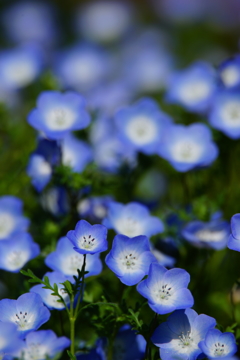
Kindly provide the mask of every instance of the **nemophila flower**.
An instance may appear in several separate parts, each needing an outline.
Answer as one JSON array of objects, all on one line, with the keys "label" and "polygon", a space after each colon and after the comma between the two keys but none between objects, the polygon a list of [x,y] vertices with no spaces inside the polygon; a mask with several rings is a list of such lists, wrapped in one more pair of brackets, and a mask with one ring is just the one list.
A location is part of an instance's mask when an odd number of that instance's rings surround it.
[{"label": "nemophila flower", "polygon": [[0,300],[0,322],[10,322],[16,324],[18,329],[19,335],[23,339],[26,335],[26,334],[34,330],[36,330],[43,324],[49,320],[50,316],[50,311],[44,306],[41,298],[38,294],[32,293],[26,293],[22,295],[16,300],[5,299]]},{"label": "nemophila flower", "polygon": [[38,76],[42,70],[43,64],[42,54],[39,48],[33,46],[27,45],[16,48],[5,50],[0,52],[0,66],[1,86],[7,89],[13,90],[17,90],[22,88],[28,85],[34,81]]},{"label": "nemophila flower", "polygon": [[125,235],[130,237],[134,237],[140,235],[145,235],[149,237],[156,234],[163,232],[164,228],[162,221],[158,218],[151,215],[147,207],[136,202],[132,202],[125,205],[117,202],[113,202],[109,204],[107,217],[103,220],[103,224],[110,229],[114,229],[117,233]]},{"label": "nemophila flower", "polygon": [[17,325],[7,322],[0,322],[0,357],[5,359],[4,355],[9,354],[10,354],[15,358],[24,346],[24,341],[20,339],[19,338],[19,333],[17,329]]},{"label": "nemophila flower", "polygon": [[71,167],[74,172],[82,172],[87,165],[92,161],[93,157],[93,153],[91,147],[85,142],[78,139],[71,134],[67,134],[62,141],[62,163]]},{"label": "nemophila flower", "polygon": [[229,89],[235,88],[240,86],[240,55],[237,55],[225,61],[221,64],[218,70],[218,73],[221,81],[224,86]]},{"label": "nemophila flower", "polygon": [[82,254],[93,254],[105,251],[108,247],[107,236],[107,227],[98,224],[94,225],[89,224],[86,220],[80,220],[77,224],[74,230],[69,231],[67,234],[67,238],[71,241],[74,246],[73,249]]},{"label": "nemophila flower", "polygon": [[64,215],[69,212],[69,202],[68,195],[65,188],[63,187],[52,187],[43,193],[40,200],[44,210],[48,211],[54,215],[55,216],[60,216]]},{"label": "nemophila flower", "polygon": [[[77,253],[73,248],[73,245],[67,237],[61,237],[58,242],[56,250],[48,255],[45,260],[46,265],[53,270],[63,273],[65,276],[69,276],[78,275],[77,269],[81,270],[82,268],[84,258],[82,254]],[[85,270],[89,272],[84,276],[87,277],[97,275],[102,272],[102,263],[99,257],[98,253],[86,257],[86,265]]]},{"label": "nemophila flower", "polygon": [[171,165],[178,171],[185,172],[195,168],[208,166],[215,160],[218,155],[218,149],[216,145],[212,140],[210,129],[205,125],[200,123],[196,123],[188,126],[178,125],[169,126],[168,130],[165,134],[164,140],[158,151],[159,155],[170,162]]},{"label": "nemophila flower", "polygon": [[115,118],[116,123],[119,133],[120,139],[130,145],[132,145],[137,150],[147,154],[151,154],[156,153],[164,133],[171,121],[170,117],[161,111],[155,101],[149,98],[142,99],[132,106],[121,109],[116,113]]},{"label": "nemophila flower", "polygon": [[97,340],[94,348],[89,351],[91,352],[87,353],[78,353],[76,354],[77,360],[106,360],[106,340],[105,338],[101,338]]},{"label": "nemophila flower", "polygon": [[[30,290],[31,291],[29,292],[38,294],[41,298],[43,302],[50,310],[54,309],[61,310],[65,309],[65,305],[61,302],[58,301],[60,297],[52,295],[52,290],[46,289],[45,290],[44,285],[41,284],[33,286]],[[48,272],[43,276],[47,276],[51,285],[57,284],[59,293],[62,297],[67,305],[70,303],[70,299],[68,294],[65,292],[64,287],[61,283],[62,283],[68,280],[72,282],[73,282],[73,279],[64,275],[60,272],[56,271],[52,272]]]},{"label": "nemophila flower", "polygon": [[26,231],[29,225],[29,219],[23,216],[23,204],[21,200],[16,197],[12,196],[2,196],[0,199],[0,240],[9,240],[12,236],[17,235]]},{"label": "nemophila flower", "polygon": [[125,34],[130,27],[132,22],[132,9],[128,3],[124,3],[119,1],[109,2],[105,0],[97,1],[89,3],[85,3],[83,7],[82,5],[77,12],[76,17],[76,27],[80,34],[86,38],[98,42],[111,42],[120,38]]},{"label": "nemophila flower", "polygon": [[106,79],[111,71],[111,61],[108,54],[102,48],[88,44],[79,44],[81,45],[76,45],[59,53],[56,58],[55,72],[60,82],[65,88],[69,88],[83,92],[87,92],[97,86]]},{"label": "nemophila flower", "polygon": [[229,238],[227,247],[230,249],[237,251],[240,251],[240,215],[239,213],[234,215],[233,216],[231,219],[231,234]]},{"label": "nemophila flower", "polygon": [[174,265],[176,261],[176,259],[175,258],[164,253],[156,248],[152,248],[151,250],[156,259],[157,259],[158,263],[159,264],[165,267],[172,268]]},{"label": "nemophila flower", "polygon": [[43,156],[35,154],[32,154],[30,157],[27,169],[27,173],[30,178],[31,178],[31,182],[34,187],[37,191],[41,192],[49,182],[51,180],[52,174],[52,169],[51,165],[47,162]]},{"label": "nemophila flower", "polygon": [[221,91],[216,94],[212,101],[211,110],[209,114],[209,123],[215,128],[223,132],[224,134],[233,139],[237,139],[240,138],[240,91],[236,90],[224,90],[226,91]]},{"label": "nemophila flower", "polygon": [[149,270],[150,264],[157,261],[153,254],[151,253],[149,239],[145,236],[137,236],[132,238],[122,235],[116,235],[113,241],[112,249],[106,257],[105,261],[108,267],[114,272],[121,282],[125,284],[130,286],[135,285],[147,274]]},{"label": "nemophila flower", "polygon": [[215,91],[216,87],[216,75],[213,69],[209,64],[202,62],[197,62],[189,67],[189,68],[172,75],[169,80],[168,89],[166,99],[168,102],[175,103],[179,104],[183,106],[187,109],[194,112],[205,112],[209,107],[211,103],[212,97]]},{"label": "nemophila flower", "polygon": [[10,5],[2,12],[2,23],[4,27],[5,32],[9,38],[15,42],[19,43],[26,43],[28,42],[39,43],[45,46],[51,44],[55,41],[56,37],[56,28],[54,22],[52,9],[49,3],[26,1],[22,1]]},{"label": "nemophila flower", "polygon": [[114,199],[110,196],[91,196],[93,197],[88,197],[83,199],[79,201],[77,205],[77,209],[78,213],[81,218],[86,218],[90,219],[94,222],[100,222],[106,217],[107,213],[108,206],[113,200]]},{"label": "nemophila flower", "polygon": [[144,297],[148,299],[148,303],[151,308],[155,312],[159,314],[166,314],[178,309],[185,309],[193,306],[194,300],[191,293],[187,288],[190,281],[190,276],[185,270],[176,268],[169,270],[158,264],[154,263],[150,265],[150,268],[148,278],[139,283],[137,287],[138,292]]},{"label": "nemophila flower", "polygon": [[210,329],[207,334],[204,341],[199,342],[199,347],[202,351],[208,358],[209,359],[222,358],[224,359],[229,358],[237,352],[237,347],[235,338],[233,333],[228,332],[224,333],[223,333],[217,329]]},{"label": "nemophila flower", "polygon": [[14,272],[19,272],[26,263],[30,260],[38,256],[40,252],[40,248],[38,244],[34,242],[30,234],[26,233],[22,233],[12,237],[9,241],[0,242],[0,269],[3,269],[7,271]]},{"label": "nemophila flower", "polygon": [[194,221],[187,224],[182,231],[182,236],[188,241],[197,247],[212,248],[216,250],[220,250],[226,247],[230,232],[230,227],[228,222],[220,219],[215,220],[211,220],[210,222]]},{"label": "nemophila flower", "polygon": [[71,92],[62,93],[55,91],[45,91],[40,94],[37,100],[37,108],[31,111],[28,117],[29,124],[39,131],[43,132],[48,139],[61,139],[71,131],[83,129],[89,125],[90,121],[89,115],[85,109],[85,101],[83,97],[77,93]]},{"label": "nemophila flower", "polygon": [[154,332],[151,339],[154,344],[160,348],[160,356],[162,360],[170,360],[174,359],[185,360],[193,360],[197,359],[199,355],[203,355],[201,350],[198,345],[200,341],[204,340],[208,330],[213,329],[216,323],[215,319],[203,314],[198,315],[193,309],[187,309],[185,310],[177,310],[168,317],[167,321],[159,325]]},{"label": "nemophila flower", "polygon": [[47,358],[53,358],[65,349],[70,346],[70,341],[67,337],[63,336],[58,338],[55,333],[51,330],[41,330],[36,332],[32,332],[26,336],[25,346],[22,351],[21,359],[26,360],[43,360]]}]

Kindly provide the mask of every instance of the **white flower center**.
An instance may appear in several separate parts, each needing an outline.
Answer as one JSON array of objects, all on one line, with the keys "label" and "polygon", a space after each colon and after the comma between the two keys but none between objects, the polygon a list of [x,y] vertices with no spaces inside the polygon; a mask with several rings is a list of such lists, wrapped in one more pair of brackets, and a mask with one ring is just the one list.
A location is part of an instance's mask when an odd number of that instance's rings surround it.
[{"label": "white flower center", "polygon": [[158,288],[154,290],[154,294],[157,299],[163,300],[167,300],[171,297],[172,293],[172,287],[167,284],[160,286],[160,289]]},{"label": "white flower center", "polygon": [[195,235],[199,240],[206,242],[217,242],[222,240],[226,235],[226,231],[224,230],[217,230],[203,229],[196,232]]},{"label": "white flower center", "polygon": [[14,219],[11,214],[7,213],[0,213],[0,240],[2,240],[9,236],[13,230],[15,225]]},{"label": "white flower center", "polygon": [[185,140],[187,141],[180,141],[174,144],[171,149],[172,155],[174,160],[176,161],[190,163],[197,161],[200,157],[202,153],[202,148],[199,144],[195,143],[190,140]]},{"label": "white flower center", "polygon": [[152,120],[152,119],[146,116],[137,116],[132,119],[131,119],[127,125],[126,129],[126,133],[128,137],[129,137],[131,141],[139,145],[145,145],[155,140],[156,137],[158,132],[157,133],[157,128],[155,124]]},{"label": "white flower center", "polygon": [[127,270],[132,270],[136,269],[137,260],[138,260],[135,254],[129,253],[131,254],[125,254],[122,256],[121,257],[121,262],[123,266],[124,269]]},{"label": "white flower center", "polygon": [[183,331],[179,336],[179,340],[178,345],[183,349],[192,345],[193,341],[192,337],[191,339],[191,334],[189,330],[188,332],[184,334]]},{"label": "white flower center", "polygon": [[79,247],[83,249],[90,250],[94,249],[96,247],[97,243],[96,244],[96,239],[90,234],[91,235],[86,235],[82,236],[78,242],[79,242]]},{"label": "white flower center", "polygon": [[45,346],[39,343],[30,343],[27,348],[23,350],[23,359],[26,360],[39,360],[44,359],[46,358],[49,351],[49,349]]},{"label": "white flower center", "polygon": [[231,100],[222,106],[222,118],[224,122],[228,125],[232,127],[239,127],[240,125],[240,101],[235,100]]},{"label": "white flower center", "polygon": [[230,87],[235,85],[240,79],[240,70],[238,67],[231,65],[233,66],[228,66],[228,67],[222,70],[221,75],[220,75],[225,86],[229,86]]},{"label": "white flower center", "polygon": [[93,212],[95,216],[101,219],[103,219],[107,214],[107,210],[103,205],[99,204],[95,205],[93,207]]},{"label": "white flower center", "polygon": [[52,171],[51,166],[42,156],[38,155],[34,155],[33,161],[35,162],[35,166],[36,168],[34,169],[36,173],[38,173],[40,175],[50,175]]},{"label": "white flower center", "polygon": [[13,321],[17,324],[18,328],[18,330],[27,330],[32,329],[33,325],[35,321],[35,316],[32,314],[25,311],[18,311],[20,312],[16,313],[13,319]]},{"label": "white flower center", "polygon": [[77,269],[79,269],[81,270],[83,263],[83,256],[80,254],[76,253],[76,254],[69,256],[65,259],[64,266],[64,273],[68,275],[74,275],[77,273]]},{"label": "white flower center", "polygon": [[5,68],[5,76],[7,80],[11,85],[19,87],[25,86],[27,85],[35,78],[36,74],[36,70],[35,66],[32,62],[25,58],[17,61],[13,62],[10,61],[8,65]]},{"label": "white flower center", "polygon": [[208,97],[210,93],[211,89],[208,83],[205,82],[200,80],[197,80],[183,84],[182,85],[179,91],[180,99],[187,104],[193,104],[201,101]]},{"label": "white flower center", "polygon": [[[63,303],[58,301],[60,297],[51,295],[52,293],[52,291],[50,290],[46,290],[48,293],[47,302],[46,300],[47,305],[57,309],[61,309],[65,307]],[[60,288],[61,285],[60,284],[56,284],[58,285],[58,289],[59,293],[64,300],[67,305],[70,301],[70,300],[69,296],[63,288]]]},{"label": "white flower center", "polygon": [[14,250],[12,251],[6,255],[5,262],[6,265],[8,270],[15,270],[23,267],[26,262],[28,261],[29,257],[29,256],[28,252],[19,250],[18,251]]},{"label": "white flower center", "polygon": [[218,342],[219,343],[215,343],[214,356],[221,356],[225,355],[223,356],[227,355],[225,353],[225,345]]},{"label": "white flower center", "polygon": [[144,234],[144,230],[142,224],[137,220],[131,217],[124,217],[117,219],[117,220],[115,224],[116,231],[121,234],[125,235],[129,237],[133,237]]},{"label": "white flower center", "polygon": [[68,108],[64,107],[58,107],[60,108],[55,108],[48,111],[45,116],[45,121],[47,126],[52,130],[65,130],[72,126],[75,121],[76,117],[76,114]]}]

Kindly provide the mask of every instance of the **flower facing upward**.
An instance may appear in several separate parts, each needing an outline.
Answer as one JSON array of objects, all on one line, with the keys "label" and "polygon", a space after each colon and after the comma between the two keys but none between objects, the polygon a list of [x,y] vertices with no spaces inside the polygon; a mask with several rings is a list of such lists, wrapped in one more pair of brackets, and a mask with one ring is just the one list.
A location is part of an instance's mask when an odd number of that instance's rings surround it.
[{"label": "flower facing upward", "polygon": [[88,222],[84,220],[80,220],[77,224],[74,231],[73,229],[67,233],[67,238],[71,241],[74,246],[74,250],[75,250],[81,254],[93,254],[105,251],[108,247],[107,236],[107,228],[102,225],[92,225],[88,223]]},{"label": "flower facing upward", "polygon": [[105,261],[107,265],[116,275],[120,280],[123,283],[130,286],[138,283],[148,273],[150,264],[157,261],[153,254],[151,253],[150,248],[149,239],[145,236],[137,236],[132,238],[122,235],[116,235],[113,241],[113,245],[111,251],[107,256]]},{"label": "flower facing upward", "polygon": [[204,341],[199,342],[199,346],[202,351],[209,359],[221,358],[228,358],[235,354],[237,351],[237,347],[235,338],[233,333],[225,332],[227,333],[222,333],[217,329],[213,329],[209,330]]},{"label": "flower facing upward", "polygon": [[148,299],[149,305],[156,313],[161,314],[165,314],[173,311],[179,309],[185,309],[189,307],[193,306],[194,301],[191,292],[186,288],[190,280],[190,276],[185,270],[177,268],[169,270],[158,264],[153,263],[150,266],[149,274],[147,279],[138,284],[137,289],[139,293],[143,296]]}]

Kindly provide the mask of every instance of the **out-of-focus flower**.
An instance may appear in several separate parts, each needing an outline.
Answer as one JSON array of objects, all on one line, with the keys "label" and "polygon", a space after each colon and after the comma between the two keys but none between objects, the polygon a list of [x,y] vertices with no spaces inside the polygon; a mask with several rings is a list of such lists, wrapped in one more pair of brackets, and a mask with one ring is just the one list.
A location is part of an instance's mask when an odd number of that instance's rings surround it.
[{"label": "out-of-focus flower", "polygon": [[133,16],[132,9],[127,2],[119,1],[113,1],[100,0],[84,4],[84,6],[80,7],[76,15],[76,26],[81,35],[90,40],[98,42],[111,42],[120,38],[128,31],[131,25]]},{"label": "out-of-focus flower", "polygon": [[30,260],[38,256],[40,252],[40,248],[38,244],[34,242],[30,234],[26,233],[22,233],[14,236],[8,241],[0,242],[0,269],[3,269],[7,271],[13,272],[17,272]]},{"label": "out-of-focus flower", "polygon": [[219,66],[218,73],[221,81],[224,86],[225,87],[229,89],[235,88],[240,86],[240,55],[237,55],[225,61]]},{"label": "out-of-focus flower", "polygon": [[11,239],[14,235],[18,235],[26,231],[29,225],[29,220],[23,216],[23,212],[22,210],[23,204],[21,200],[16,197],[12,196],[2,196],[0,199],[0,240],[7,240]]},{"label": "out-of-focus flower", "polygon": [[68,195],[65,188],[63,187],[51,187],[51,188],[44,192],[41,197],[41,201],[40,199],[42,205],[45,210],[50,212],[51,213],[55,216],[61,216],[66,214],[69,210],[69,200]]},{"label": "out-of-focus flower", "polygon": [[149,211],[145,206],[135,202],[130,203],[125,205],[117,202],[113,202],[109,204],[108,209],[107,217],[103,220],[103,224],[109,228],[113,228],[117,233],[132,237],[143,235],[150,237],[153,235],[163,232],[164,226],[162,222],[159,218],[152,216]]},{"label": "out-of-focus flower", "polygon": [[61,146],[62,150],[62,163],[71,167],[74,172],[78,172],[78,173],[82,172],[87,165],[92,161],[93,157],[93,153],[91,147],[85,142],[78,139],[71,134],[68,134],[63,138]]},{"label": "out-of-focus flower", "polygon": [[12,323],[2,322],[0,322],[0,355],[2,359],[5,359],[4,354],[8,354],[15,358],[21,351],[24,345],[24,341],[19,339],[19,333],[17,329],[17,325]]},{"label": "out-of-focus flower", "polygon": [[209,114],[209,123],[215,128],[223,132],[224,134],[233,139],[237,139],[240,138],[240,91],[230,90],[229,91],[225,90],[226,91],[221,91],[216,94],[213,99],[210,113]]},{"label": "out-of-focus flower", "polygon": [[152,99],[144,98],[133,105],[119,110],[115,116],[116,124],[119,132],[119,136],[122,141],[137,150],[147,154],[151,154],[156,153],[165,132],[171,122],[171,118],[160,110],[156,102]]},{"label": "out-of-focus flower", "polygon": [[34,46],[29,45],[25,45],[14,49],[2,50],[0,53],[0,67],[1,87],[12,91],[20,89],[25,87],[32,83],[39,75],[42,69],[43,65],[43,58],[40,49]]},{"label": "out-of-focus flower", "polygon": [[180,104],[188,110],[194,112],[206,112],[210,106],[212,98],[216,89],[216,75],[214,70],[209,64],[202,62],[198,62],[193,64],[188,68],[184,70],[178,72],[172,75],[169,80],[168,88],[166,98],[167,102],[173,103]]},{"label": "out-of-focus flower", "polygon": [[106,257],[106,263],[109,268],[114,272],[121,282],[129,286],[136,285],[144,276],[148,274],[150,264],[157,261],[153,255],[150,250],[150,244],[148,238],[145,236],[138,236],[130,238],[126,236],[122,235],[116,235],[113,241],[112,248],[110,252]]},{"label": "out-of-focus flower", "polygon": [[58,338],[55,333],[51,330],[41,330],[36,332],[32,332],[26,336],[25,346],[22,351],[22,360],[41,360],[47,358],[45,357],[53,358],[61,352],[66,348],[70,346],[70,340],[64,336]]},{"label": "out-of-focus flower", "polygon": [[169,270],[158,264],[152,263],[149,270],[148,278],[139,283],[137,287],[138,292],[144,297],[148,299],[148,303],[151,308],[155,312],[159,314],[166,314],[178,309],[185,309],[193,306],[194,302],[193,297],[191,293],[187,288],[190,280],[190,276],[185,270],[176,268]]},{"label": "out-of-focus flower", "polygon": [[232,216],[231,221],[231,234],[228,241],[228,248],[236,251],[240,251],[240,214],[236,214]]},{"label": "out-of-focus flower", "polygon": [[108,247],[107,236],[107,229],[105,226],[97,224],[93,225],[89,224],[86,220],[80,220],[77,224],[74,230],[69,231],[67,234],[67,238],[71,241],[74,246],[73,249],[81,254],[93,254],[105,251]]},{"label": "out-of-focus flower", "polygon": [[177,125],[169,126],[168,130],[165,134],[163,144],[159,147],[158,154],[165,159],[169,161],[176,170],[181,172],[185,172],[195,168],[207,166],[211,164],[215,160],[218,155],[218,149],[215,143],[212,141],[210,129],[205,125],[200,123],[196,123],[189,126]]},{"label": "out-of-focus flower", "polygon": [[[66,276],[74,276],[72,275],[78,276],[77,269],[81,270],[83,263],[84,258],[82,254],[77,253],[73,248],[73,245],[67,237],[61,237],[58,242],[56,250],[48,255],[45,260],[46,265],[51,268],[51,269],[62,273]],[[102,263],[99,257],[99,253],[86,257],[86,265],[85,270],[89,272],[84,276],[87,277],[97,275],[102,272]]]},{"label": "out-of-focus flower", "polygon": [[[51,290],[44,288],[44,285],[40,284],[32,287],[30,290],[31,293],[37,294],[41,297],[43,302],[50,310],[54,309],[61,310],[65,309],[65,305],[61,302],[58,301],[60,297],[52,295],[52,290]],[[68,277],[63,274],[62,272],[55,271],[53,272],[47,272],[43,277],[47,276],[51,285],[57,284],[59,293],[64,300],[67,306],[68,304],[69,306],[70,300],[69,295],[66,293],[63,287],[62,283],[68,280],[69,281],[73,282],[73,278],[68,276]]]},{"label": "out-of-focus flower", "polygon": [[174,257],[167,255],[161,251],[155,248],[150,249],[157,260],[159,265],[161,265],[165,267],[172,268],[174,265],[176,261],[176,259]]},{"label": "out-of-focus flower", "polygon": [[70,48],[59,53],[56,58],[55,67],[55,73],[64,88],[77,90],[83,92],[88,91],[99,85],[102,81],[106,80],[111,72],[111,67],[112,67],[110,58],[107,52],[101,48],[87,44],[83,44]]},{"label": "out-of-focus flower", "polygon": [[229,358],[234,355],[237,351],[237,347],[235,338],[233,333],[227,332],[223,333],[217,329],[210,329],[207,334],[205,340],[200,342],[199,347],[202,351],[207,357],[209,359],[216,359],[216,358],[220,359]]},{"label": "out-of-focus flower", "polygon": [[208,330],[212,329],[216,324],[216,320],[213,318],[203,314],[198,315],[193,309],[187,309],[185,310],[177,310],[167,318],[167,322],[160,324],[154,332],[151,339],[154,344],[160,348],[160,357],[164,360],[169,360],[177,357],[180,360],[196,360],[202,352],[198,345],[200,341],[204,340]]},{"label": "out-of-focus flower", "polygon": [[25,293],[16,300],[4,299],[0,301],[0,321],[5,322],[17,324],[18,331],[20,338],[25,338],[26,334],[34,330],[36,330],[43,324],[49,320],[50,315],[50,311],[44,306],[41,298],[38,294],[32,293]]},{"label": "out-of-focus flower", "polygon": [[28,116],[28,120],[29,124],[39,131],[41,131],[49,138],[54,140],[61,139],[70,132],[74,130],[79,130],[88,126],[90,122],[90,117],[85,108],[85,101],[83,97],[77,93],[71,92],[62,93],[55,91],[45,91],[40,94],[37,100],[37,108],[33,109]]},{"label": "out-of-focus flower", "polygon": [[79,201],[77,206],[77,210],[81,218],[87,218],[91,220],[93,221],[91,222],[100,222],[105,218],[107,214],[108,204],[114,200],[111,196],[94,196],[96,197],[91,197],[85,198]]},{"label": "out-of-focus flower", "polygon": [[182,232],[182,236],[188,241],[197,247],[212,248],[216,250],[220,250],[226,247],[228,240],[230,232],[230,227],[228,222],[220,219],[215,220],[213,218],[210,222],[194,221],[190,222],[183,228]]},{"label": "out-of-focus flower", "polygon": [[51,178],[52,174],[52,169],[50,164],[45,160],[43,156],[35,154],[32,154],[30,157],[27,169],[27,173],[31,179],[32,184],[37,191],[41,192],[44,188],[49,182]]}]

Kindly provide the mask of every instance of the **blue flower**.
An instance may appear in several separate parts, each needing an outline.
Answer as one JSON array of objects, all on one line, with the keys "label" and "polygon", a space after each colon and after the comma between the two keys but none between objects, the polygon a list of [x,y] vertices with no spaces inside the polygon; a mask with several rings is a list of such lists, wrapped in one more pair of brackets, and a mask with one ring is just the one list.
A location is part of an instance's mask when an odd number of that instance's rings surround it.
[{"label": "blue flower", "polygon": [[62,141],[62,161],[64,165],[67,165],[71,167],[74,172],[78,172],[78,173],[82,172],[87,165],[92,161],[93,157],[92,149],[91,148],[87,143],[80,140],[79,140],[71,134],[67,134]]},{"label": "blue flower", "polygon": [[41,192],[49,182],[51,180],[52,174],[52,170],[51,165],[47,162],[43,156],[35,154],[32,154],[30,157],[27,169],[27,173],[30,178],[31,178],[31,182],[35,189],[39,192]]},{"label": "blue flower", "polygon": [[236,251],[240,251],[240,214],[235,214],[231,219],[231,234],[229,237],[228,244],[228,248]]},{"label": "blue flower", "polygon": [[65,188],[58,186],[54,186],[56,187],[52,187],[43,193],[41,197],[41,203],[42,205],[45,210],[50,212],[51,213],[55,216],[60,216],[64,215],[69,212],[69,202],[68,195]]},{"label": "blue flower", "polygon": [[160,156],[169,161],[176,170],[181,172],[185,172],[198,167],[202,167],[210,165],[215,160],[218,155],[218,149],[215,143],[212,141],[210,129],[205,125],[200,123],[196,123],[189,126],[176,125],[169,126],[167,133],[165,134],[164,143],[160,147],[158,153]]},{"label": "blue flower", "polygon": [[25,293],[16,300],[4,299],[0,301],[0,322],[10,322],[16,324],[18,328],[19,336],[23,339],[26,335],[26,334],[34,330],[36,330],[43,324],[49,320],[50,316],[50,311],[44,306],[41,298],[38,294],[32,293]]},{"label": "blue flower", "polygon": [[[45,290],[44,285],[40,284],[41,285],[36,285],[31,288],[30,291],[31,293],[35,293],[39,295],[42,299],[43,303],[51,310],[54,309],[61,310],[65,309],[65,305],[61,302],[58,301],[60,297],[52,295],[52,290],[46,289]],[[60,272],[55,271],[53,272],[48,272],[43,276],[47,276],[51,285],[57,284],[59,293],[62,297],[67,305],[69,305],[70,301],[69,295],[66,293],[62,285],[60,284],[68,280],[72,282],[73,282],[73,279],[64,275]]]},{"label": "blue flower", "polygon": [[105,226],[97,224],[93,225],[89,224],[86,220],[80,220],[77,224],[74,230],[69,231],[67,234],[68,239],[71,241],[74,246],[73,249],[82,254],[93,254],[105,251],[108,247],[107,236],[107,230]]},{"label": "blue flower", "polygon": [[223,333],[217,329],[213,329],[209,330],[204,341],[199,342],[199,347],[206,356],[210,359],[220,358],[223,359],[229,358],[237,352],[237,347],[235,338],[233,333],[228,332],[224,333]]},{"label": "blue flower", "polygon": [[240,94],[239,90],[224,90],[218,92],[214,97],[212,103],[211,110],[209,114],[209,123],[215,128],[223,132],[224,134],[233,139],[237,139],[240,138]]},{"label": "blue flower", "polygon": [[116,124],[119,132],[119,136],[122,141],[133,147],[137,150],[147,154],[152,154],[156,153],[164,133],[171,121],[170,117],[161,111],[160,110],[156,102],[151,99],[145,98],[142,99],[132,106],[121,109],[116,113],[115,118]]},{"label": "blue flower", "polygon": [[12,49],[6,50],[0,52],[0,67],[1,87],[12,90],[17,90],[27,86],[35,80],[42,70],[43,62],[41,50],[36,47],[31,45],[25,46],[27,45]]},{"label": "blue flower", "polygon": [[170,360],[174,359],[183,360],[196,360],[202,352],[198,345],[200,341],[204,340],[208,331],[216,325],[215,319],[203,314],[199,315],[192,309],[187,309],[185,310],[177,310],[167,318],[167,322],[160,324],[154,332],[151,339],[154,344],[160,348],[160,356],[162,360]]},{"label": "blue flower", "polygon": [[218,219],[216,220],[212,220],[209,222],[193,221],[187,224],[182,231],[182,236],[188,241],[197,247],[212,248],[216,250],[220,250],[226,247],[229,236],[230,230],[229,222]]},{"label": "blue flower", "polygon": [[114,272],[121,282],[129,286],[136,285],[144,276],[148,274],[150,264],[157,261],[153,255],[150,250],[150,244],[148,238],[145,236],[137,236],[132,238],[122,235],[116,235],[113,241],[112,249],[106,257],[105,261],[108,267]]},{"label": "blue flower", "polygon": [[22,210],[23,204],[21,200],[16,197],[12,196],[2,196],[0,199],[0,240],[9,240],[12,236],[17,235],[21,233],[26,231],[29,225],[29,220],[23,216],[23,212]]},{"label": "blue flower", "polygon": [[153,311],[159,314],[166,314],[178,309],[185,309],[193,306],[194,302],[191,292],[187,288],[190,280],[190,276],[185,270],[176,268],[169,270],[158,264],[153,263],[150,267],[148,278],[139,283],[137,287],[138,292],[144,297],[148,299],[149,305]]},{"label": "blue flower", "polygon": [[[45,260],[46,265],[53,270],[58,271],[62,273],[66,276],[73,276],[73,275],[77,276],[77,269],[81,270],[83,263],[83,255],[76,252],[73,248],[72,244],[67,237],[62,237],[58,242],[56,251],[53,252],[48,255]],[[87,277],[100,274],[102,270],[102,263],[99,257],[99,253],[86,257],[86,266],[85,270],[89,272],[84,276]]]},{"label": "blue flower", "polygon": [[29,124],[39,131],[41,131],[50,139],[56,140],[61,139],[71,131],[83,129],[89,125],[90,121],[89,115],[85,109],[85,101],[82,96],[74,92],[67,92],[63,94],[56,91],[45,91],[40,94],[37,100],[37,108],[31,111],[28,117]]},{"label": "blue flower", "polygon": [[0,322],[0,354],[1,358],[6,354],[17,356],[18,354],[22,349],[24,345],[24,341],[19,339],[19,333],[17,329],[17,325],[12,323],[4,322]]},{"label": "blue flower", "polygon": [[149,211],[145,206],[135,202],[132,202],[125,205],[117,202],[111,202],[108,207],[108,213],[107,217],[103,220],[103,224],[109,228],[113,228],[117,233],[125,235],[130,237],[134,237],[140,235],[145,235],[149,237],[156,234],[163,232],[164,228],[162,221],[158,218],[151,215]]},{"label": "blue flower", "polygon": [[219,66],[218,73],[221,81],[225,88],[231,89],[236,88],[240,86],[240,55],[237,55],[225,61]]},{"label": "blue flower", "polygon": [[206,112],[211,104],[211,100],[216,88],[216,75],[213,68],[209,64],[202,62],[197,62],[192,65],[188,68],[184,70],[178,72],[174,74],[170,77],[166,99],[170,102],[179,104],[183,106],[187,109],[193,112]]},{"label": "blue flower", "polygon": [[101,48],[93,45],[87,44],[82,44],[80,45],[76,45],[59,53],[56,60],[55,69],[56,74],[61,84],[66,88],[77,90],[83,92],[87,92],[91,89],[95,87],[103,81],[109,74],[111,67],[111,62],[107,53]]},{"label": "blue flower", "polygon": [[39,360],[46,359],[46,357],[53,358],[65,349],[70,346],[70,341],[67,337],[63,336],[58,338],[55,333],[51,330],[41,330],[36,332],[32,332],[26,336],[26,343],[25,347],[22,352],[23,354],[23,359],[26,360],[30,359]]},{"label": "blue flower", "polygon": [[94,222],[101,222],[106,215],[107,215],[107,211],[109,203],[113,201],[113,198],[110,196],[93,196],[95,197],[91,197],[85,198],[79,201],[77,207],[78,214],[79,214],[81,218],[88,218],[92,220]]},{"label": "blue flower", "polygon": [[26,233],[22,233],[14,236],[8,241],[0,242],[0,269],[3,269],[7,271],[13,272],[17,272],[30,260],[38,256],[40,252],[40,248],[38,244],[34,242],[30,234]]},{"label": "blue flower", "polygon": [[152,248],[151,250],[156,259],[157,259],[158,263],[159,264],[165,267],[172,268],[174,265],[176,261],[176,259],[175,258],[164,253],[158,249],[156,248]]}]

